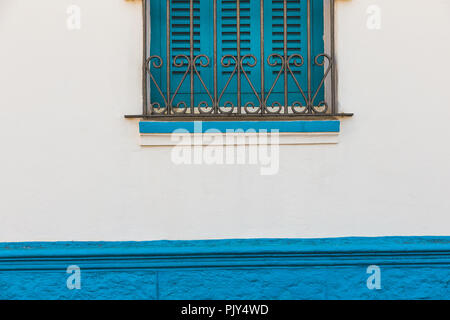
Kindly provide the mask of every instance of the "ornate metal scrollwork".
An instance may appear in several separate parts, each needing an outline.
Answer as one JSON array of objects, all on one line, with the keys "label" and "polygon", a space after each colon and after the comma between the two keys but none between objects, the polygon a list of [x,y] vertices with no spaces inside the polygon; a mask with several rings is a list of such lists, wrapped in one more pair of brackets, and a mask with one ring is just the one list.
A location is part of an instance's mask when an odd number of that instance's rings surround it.
[{"label": "ornate metal scrollwork", "polygon": [[[200,74],[199,67],[206,68],[210,66],[210,58],[203,54],[195,56],[192,61],[189,56],[182,54],[173,57],[173,68],[186,68],[180,80],[168,103],[166,97],[151,71],[151,67],[161,69],[164,63],[162,58],[158,56],[150,56],[147,60],[146,69],[151,80],[163,101],[164,105],[157,101],[150,103],[151,114],[165,114],[170,107],[174,114],[185,114],[189,108],[188,103],[184,101],[173,103],[178,95],[181,87],[190,73],[198,79],[209,100],[201,101],[195,106],[200,114],[212,114],[216,109],[218,113],[227,114],[235,113],[237,106],[231,101],[221,102],[226,91],[235,75],[243,75],[250,87],[253,94],[256,98],[257,104],[253,101],[245,101],[243,105],[246,114],[261,114],[263,109],[267,114],[280,114],[283,109],[287,107],[293,114],[320,114],[327,113],[329,106],[325,100],[316,103],[316,99],[323,88],[327,77],[332,69],[333,61],[328,54],[320,54],[314,57],[314,66],[323,67],[327,64],[324,74],[317,88],[308,97],[294,73],[291,66],[302,67],[306,64],[301,54],[293,54],[287,57],[275,53],[268,55],[267,64],[272,67],[280,67],[272,84],[263,100],[263,94],[256,89],[248,73],[248,68],[254,68],[258,62],[256,57],[250,53],[239,58],[232,55],[226,55],[221,58],[221,65],[225,68],[234,67],[216,100]],[[304,102],[298,100],[291,102],[288,107],[279,101],[275,101],[269,104],[269,100],[281,76],[286,71],[297,88]]]},{"label": "ornate metal scrollwork", "polygon": [[[272,114],[276,114],[280,113],[283,107],[282,104],[276,101],[269,105],[268,100],[272,93],[279,79],[285,68],[286,63],[285,59],[282,55],[273,53],[275,54],[268,55],[267,61],[268,65],[274,67],[279,65],[282,67],[281,68],[278,72],[276,77],[269,91],[265,98],[266,112]],[[279,59],[279,62],[277,62],[277,59]]]},{"label": "ornate metal scrollwork", "polygon": [[287,58],[287,68],[289,73],[292,77],[306,104],[303,104],[299,101],[294,101],[291,105],[291,111],[294,113],[299,114],[303,114],[307,113],[310,109],[309,107],[309,103],[308,99],[305,94],[304,91],[296,78],[290,65],[291,65],[291,61],[292,59],[292,64],[296,67],[302,67],[304,64],[304,58],[299,54],[293,54]]},{"label": "ornate metal scrollwork", "polygon": [[[244,110],[249,114],[255,114],[260,113],[263,107],[262,96],[262,95],[257,92],[244,67],[244,65],[245,65],[252,68],[256,66],[257,64],[257,59],[254,55],[250,54],[246,54],[248,55],[245,55],[240,59],[241,69],[253,92],[259,103],[259,106],[255,106],[254,102],[250,101],[244,104]],[[253,110],[249,109],[251,108],[255,110]]]},{"label": "ornate metal scrollwork", "polygon": [[[331,57],[328,55],[323,53],[316,56],[314,60],[314,64],[317,66],[323,67],[325,64],[326,59],[328,62],[328,66],[324,73],[324,75],[321,80],[319,85],[312,98],[311,103],[311,107],[313,112],[316,113],[326,113],[328,110],[328,105],[326,101],[321,101],[316,105],[314,105],[314,102],[320,90],[324,85],[324,83],[333,65],[333,61]],[[322,56],[322,62],[319,62],[319,60]]]},{"label": "ornate metal scrollwork", "polygon": [[[224,94],[230,83],[233,77],[236,73],[238,68],[238,64],[237,59],[235,56],[231,55],[226,55],[221,58],[221,65],[226,68],[230,67],[230,66],[234,65],[234,68],[229,77],[224,87],[221,92],[217,101],[218,105],[218,109],[219,113],[228,114],[229,114],[233,113],[236,107],[231,101],[227,101],[223,103],[222,107],[220,103]],[[231,108],[228,110],[223,108]]]},{"label": "ornate metal scrollwork", "polygon": [[150,105],[150,114],[154,113],[161,114],[165,112],[166,112],[167,108],[168,105],[167,100],[162,91],[159,85],[153,75],[151,71],[151,68],[150,63],[155,68],[160,70],[163,65],[163,60],[160,56],[154,55],[152,56],[151,56],[146,60],[146,64],[145,68],[147,73],[149,74],[150,78],[163,100],[165,105],[163,106],[158,102],[151,102]]},{"label": "ornate metal scrollwork", "polygon": [[178,114],[182,113],[183,114],[187,112],[188,108],[187,103],[183,101],[179,102],[175,105],[173,105],[175,97],[176,97],[191,68],[192,63],[190,59],[187,55],[181,54],[176,56],[175,56],[173,60],[173,66],[177,68],[182,68],[186,66],[186,70],[183,74],[182,78],[179,83],[174,92],[171,99],[170,104],[174,113]]},{"label": "ornate metal scrollwork", "polygon": [[196,65],[198,60],[199,65],[202,67],[208,67],[210,63],[210,61],[209,57],[203,54],[195,57],[192,65],[195,72],[202,85],[211,101],[211,105],[209,105],[206,101],[202,101],[198,104],[197,108],[200,113],[205,114],[209,114],[213,112],[214,110],[214,99],[211,94],[208,88],[204,82],[198,70]]}]

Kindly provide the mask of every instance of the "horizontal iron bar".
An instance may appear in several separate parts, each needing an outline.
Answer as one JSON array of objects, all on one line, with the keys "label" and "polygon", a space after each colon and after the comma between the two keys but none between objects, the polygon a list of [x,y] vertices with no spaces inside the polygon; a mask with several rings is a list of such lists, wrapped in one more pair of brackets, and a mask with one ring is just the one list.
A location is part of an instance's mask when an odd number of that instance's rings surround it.
[{"label": "horizontal iron bar", "polygon": [[238,114],[223,114],[205,115],[197,114],[191,115],[187,114],[177,115],[125,115],[125,118],[132,119],[158,119],[158,121],[164,120],[168,120],[179,121],[185,119],[192,121],[197,119],[211,121],[217,119],[226,120],[260,120],[263,118],[266,120],[275,119],[279,120],[286,119],[291,119],[289,120],[297,119],[302,120],[306,119],[310,120],[319,119],[330,119],[346,117],[352,117],[354,113],[338,113],[334,114],[310,114],[306,115],[290,114],[281,114],[278,116],[271,114],[246,115]]}]

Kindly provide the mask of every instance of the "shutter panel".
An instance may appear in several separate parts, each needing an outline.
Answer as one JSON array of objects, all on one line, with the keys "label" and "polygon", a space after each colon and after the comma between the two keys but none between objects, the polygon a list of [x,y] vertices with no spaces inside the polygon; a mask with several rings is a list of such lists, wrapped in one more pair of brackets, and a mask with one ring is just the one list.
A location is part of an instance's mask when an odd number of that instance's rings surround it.
[{"label": "shutter panel", "polygon": [[[323,1],[311,1],[311,28],[312,54],[313,58],[320,54],[323,54],[325,51],[324,38],[324,5]],[[312,86],[313,90],[312,95],[317,90],[324,75],[324,67],[312,65],[311,69],[312,73]],[[322,87],[314,102],[315,106],[316,105],[325,99],[325,91]],[[319,62],[322,62],[322,59],[319,59]]]},{"label": "shutter panel", "polygon": [[[151,22],[150,31],[150,56],[160,56],[164,62],[161,68],[155,68],[152,62],[150,62],[150,71],[165,97],[167,92],[166,87],[165,69],[166,71],[165,38],[164,34],[165,30],[165,22],[163,12],[164,3],[161,1],[150,1],[150,24]],[[157,102],[164,108],[164,101],[157,89],[153,81],[149,80],[150,86],[150,98],[152,102]],[[154,30],[162,30],[156,32]],[[157,65],[159,62],[155,60]]]},{"label": "shutter panel", "polygon": [[[261,86],[260,81],[260,0],[240,0],[240,29],[241,57],[250,54],[254,55],[258,62],[255,67],[243,66],[259,95]],[[227,82],[232,73],[235,66],[234,61],[230,67],[223,67],[220,62],[221,58],[226,55],[237,56],[237,23],[236,0],[218,0],[218,62],[219,66],[218,71],[219,93],[224,89]],[[258,105],[257,100],[245,76],[241,73],[241,100],[243,105],[247,102],[251,101]],[[237,75],[235,74],[229,84],[221,101],[222,106],[226,101],[232,101],[235,106],[237,102]],[[253,63],[249,58],[248,62]]]},{"label": "shutter panel", "polygon": [[[304,59],[304,65],[301,67],[296,67],[291,60],[290,67],[306,95],[308,90],[307,77],[307,0],[287,0],[287,51],[289,56],[293,54],[300,54]],[[275,53],[284,56],[284,28],[283,17],[284,13],[283,0],[265,0],[265,49],[266,61],[270,54]],[[311,19],[312,37],[313,41],[312,46],[312,60],[317,55],[324,52],[323,33],[323,1],[311,1]],[[269,99],[268,104],[270,105],[273,101],[284,102],[284,72],[278,80],[276,85]],[[266,78],[265,85],[267,91],[271,88],[281,67],[281,66],[270,67],[266,62],[265,74]],[[305,102],[293,80],[289,73],[288,80],[289,103],[296,101]],[[323,75],[323,67],[314,66],[312,69],[312,91],[317,88]],[[317,96],[316,102],[320,99],[320,95]]]},{"label": "shutter panel", "polygon": [[[175,91],[181,82],[187,69],[187,65],[180,67],[173,66],[174,58],[178,55],[185,55],[190,57],[190,0],[171,0],[170,13],[170,38],[171,94],[173,95]],[[210,63],[208,67],[201,67],[197,61],[197,69],[209,90],[213,85],[212,73],[213,63],[212,59],[213,51],[213,38],[212,5],[210,0],[193,0],[194,14],[194,35],[193,40],[194,46],[194,57],[203,54],[210,58]],[[151,30],[157,30],[151,33],[151,55],[160,55],[165,62],[166,61],[166,1],[151,1]],[[189,106],[190,96],[190,72],[181,84],[181,86],[174,100],[174,105],[180,101],[185,101]],[[197,75],[195,73],[194,90],[195,103],[197,104],[201,101],[206,101],[210,103],[209,99]],[[162,91],[166,93],[166,86],[167,82],[166,73],[166,64],[164,64],[164,67],[160,69],[152,68],[152,72],[157,76],[160,81]],[[152,90],[152,98],[160,95],[156,91]],[[176,61],[186,63],[186,59],[180,58]]]}]

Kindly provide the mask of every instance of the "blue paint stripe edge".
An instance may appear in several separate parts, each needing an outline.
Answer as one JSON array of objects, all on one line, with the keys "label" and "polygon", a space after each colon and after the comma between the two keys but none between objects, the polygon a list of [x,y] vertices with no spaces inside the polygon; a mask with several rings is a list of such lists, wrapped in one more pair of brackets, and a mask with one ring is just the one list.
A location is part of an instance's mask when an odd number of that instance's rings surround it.
[{"label": "blue paint stripe edge", "polygon": [[297,121],[187,121],[183,122],[177,121],[141,121],[139,124],[140,134],[165,134],[177,132],[182,133],[212,133],[242,130],[242,131],[255,130],[256,132],[265,131],[269,132],[274,131],[285,133],[340,133],[340,120],[299,120]]},{"label": "blue paint stripe edge", "polygon": [[388,237],[366,238],[355,237],[349,238],[301,239],[246,239],[212,240],[160,241],[134,242],[36,242],[0,243],[0,265],[3,260],[12,258],[45,257],[109,256],[132,255],[173,255],[210,254],[229,255],[240,254],[279,253],[309,254],[338,253],[346,254],[361,253],[374,254],[404,252],[450,252],[450,236],[443,237]]}]

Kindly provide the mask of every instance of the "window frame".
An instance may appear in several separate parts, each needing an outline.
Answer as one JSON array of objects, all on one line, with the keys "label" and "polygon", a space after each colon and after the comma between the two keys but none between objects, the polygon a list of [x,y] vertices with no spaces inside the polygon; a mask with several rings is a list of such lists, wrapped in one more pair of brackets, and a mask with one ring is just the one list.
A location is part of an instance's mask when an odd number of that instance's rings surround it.
[{"label": "window frame", "polygon": [[[324,71],[324,76],[320,84],[325,91],[324,106],[320,111],[312,96],[310,72],[308,71],[308,88],[306,96],[302,91],[305,102],[304,106],[280,105],[278,109],[270,106],[264,100],[265,91],[260,92],[259,106],[251,108],[239,101],[239,93],[237,105],[230,108],[218,104],[217,75],[217,63],[220,63],[220,59],[217,55],[217,50],[214,50],[214,57],[207,63],[214,63],[214,89],[211,106],[194,106],[192,97],[190,105],[184,104],[184,111],[180,112],[181,108],[177,109],[172,105],[173,100],[170,91],[164,101],[166,106],[156,105],[150,100],[149,88],[150,84],[155,81],[150,71],[151,67],[163,67],[163,57],[150,56],[151,17],[149,10],[149,1],[160,1],[164,4],[164,0],[143,0],[142,4],[143,30],[143,62],[142,75],[143,109],[141,115],[128,115],[127,118],[159,119],[164,118],[187,118],[195,120],[224,118],[238,120],[247,120],[254,118],[259,120],[268,118],[273,119],[284,119],[318,117],[337,117],[352,116],[352,113],[339,113],[337,99],[337,83],[335,52],[335,0],[301,0],[307,2],[308,11],[313,1],[324,1],[324,53],[315,56],[311,55],[311,35],[310,10],[308,14],[308,57],[301,57],[301,63],[307,63],[308,69],[314,64],[318,65],[322,64]],[[284,77],[288,70],[289,62],[288,56],[284,57],[280,64]],[[170,0],[166,0],[167,12],[167,25],[170,26]],[[217,43],[217,21],[214,25],[214,42]],[[214,0],[214,21],[217,14],[217,4],[219,0]],[[236,77],[242,81],[246,75],[241,71]],[[238,58],[237,64],[242,66],[242,58],[239,54],[234,58]],[[165,29],[169,38],[170,27]],[[283,0],[285,8],[287,7],[287,0]],[[167,72],[170,80],[170,65]],[[189,0],[192,7],[194,0]],[[261,0],[261,7],[263,7],[264,0]],[[285,10],[284,19],[288,16]],[[264,23],[261,23],[261,28],[264,29]],[[241,0],[236,0],[238,6]],[[188,68],[191,65],[188,60]]]}]

